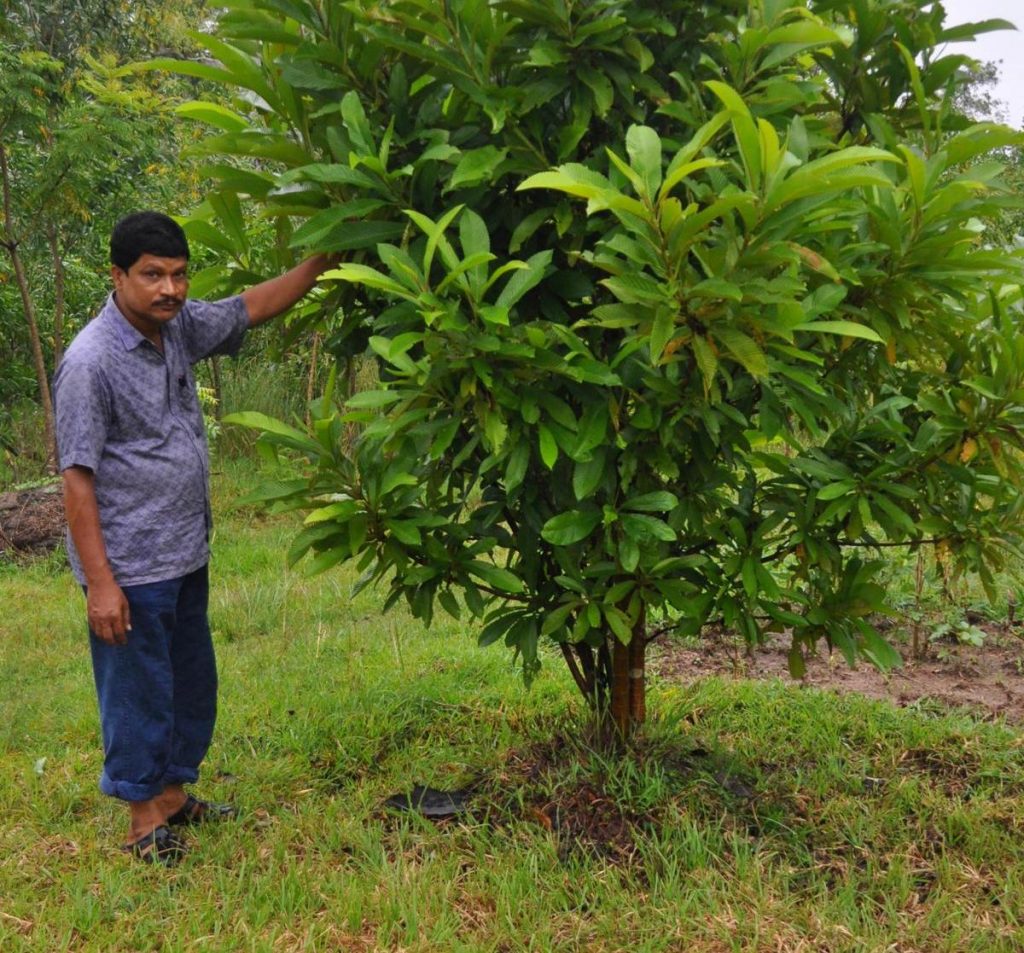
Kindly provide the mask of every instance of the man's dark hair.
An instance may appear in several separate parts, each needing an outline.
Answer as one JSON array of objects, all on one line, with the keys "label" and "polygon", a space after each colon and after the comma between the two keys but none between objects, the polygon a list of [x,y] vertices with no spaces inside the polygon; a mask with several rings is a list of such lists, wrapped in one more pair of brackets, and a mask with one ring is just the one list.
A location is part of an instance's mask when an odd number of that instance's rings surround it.
[{"label": "man's dark hair", "polygon": [[142,255],[147,254],[165,258],[189,258],[189,248],[184,231],[175,221],[166,215],[155,211],[142,211],[129,214],[118,221],[111,234],[110,251],[112,264],[126,272]]}]

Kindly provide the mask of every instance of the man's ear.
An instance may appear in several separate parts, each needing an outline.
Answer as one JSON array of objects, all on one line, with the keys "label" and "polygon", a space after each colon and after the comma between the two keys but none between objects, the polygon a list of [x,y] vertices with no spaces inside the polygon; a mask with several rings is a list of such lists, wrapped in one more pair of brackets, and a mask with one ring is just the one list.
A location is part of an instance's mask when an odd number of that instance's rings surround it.
[{"label": "man's ear", "polygon": [[127,273],[117,265],[112,265],[111,270],[111,277],[114,284],[115,288],[119,288],[126,278],[127,277]]}]

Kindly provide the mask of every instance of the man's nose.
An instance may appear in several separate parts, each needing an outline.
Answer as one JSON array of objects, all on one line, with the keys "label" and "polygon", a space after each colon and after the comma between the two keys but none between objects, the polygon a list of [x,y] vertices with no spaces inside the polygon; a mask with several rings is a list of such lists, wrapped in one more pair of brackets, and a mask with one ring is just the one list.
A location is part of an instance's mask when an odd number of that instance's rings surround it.
[{"label": "man's nose", "polygon": [[160,294],[173,298],[177,296],[177,290],[175,278],[171,275],[166,275],[161,278],[159,285]]}]

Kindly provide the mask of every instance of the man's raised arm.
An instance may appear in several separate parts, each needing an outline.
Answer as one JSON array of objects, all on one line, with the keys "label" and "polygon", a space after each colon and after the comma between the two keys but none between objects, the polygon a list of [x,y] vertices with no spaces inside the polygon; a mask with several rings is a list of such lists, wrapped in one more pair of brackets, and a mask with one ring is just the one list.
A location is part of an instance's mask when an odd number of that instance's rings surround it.
[{"label": "man's raised arm", "polygon": [[334,258],[325,254],[319,254],[305,260],[298,265],[281,275],[246,289],[241,295],[248,311],[250,327],[254,327],[281,314],[297,302],[314,286],[319,275],[334,264]]}]

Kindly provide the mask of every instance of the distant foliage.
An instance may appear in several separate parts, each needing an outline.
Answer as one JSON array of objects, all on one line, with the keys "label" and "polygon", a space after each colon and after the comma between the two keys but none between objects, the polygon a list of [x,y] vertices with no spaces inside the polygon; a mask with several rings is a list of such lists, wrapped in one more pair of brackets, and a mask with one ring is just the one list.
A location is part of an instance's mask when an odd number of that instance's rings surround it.
[{"label": "distant foliage", "polygon": [[878,577],[880,546],[927,546],[955,571],[978,573],[984,584],[1019,544],[1024,377],[1020,256],[996,245],[992,224],[1017,205],[997,156],[1020,138],[1002,125],[972,124],[954,110],[967,59],[940,53],[945,43],[1006,24],[947,27],[942,6],[921,0],[771,0],[710,4],[681,0],[474,0],[323,3],[252,0],[233,5],[207,43],[216,64],[157,62],[223,86],[227,100],[192,103],[181,110],[217,129],[202,145],[217,191],[195,237],[229,248],[244,241],[244,208],[272,220],[291,249],[343,253],[316,316],[339,358],[369,349],[380,359],[382,384],[337,406],[328,393],[309,433],[255,414],[237,417],[308,459],[308,476],[266,489],[262,498],[311,510],[290,557],[311,553],[317,570],[350,559],[428,622],[436,609],[481,620],[480,643],[505,642],[533,674],[542,638],[558,643],[583,693],[624,733],[644,717],[644,647],[657,630],[695,633],[719,621],[757,642],[771,629],[792,631],[791,671],[801,674],[804,652],[822,640],[854,662],[859,654],[884,667],[898,659],[869,621],[887,605]]}]

